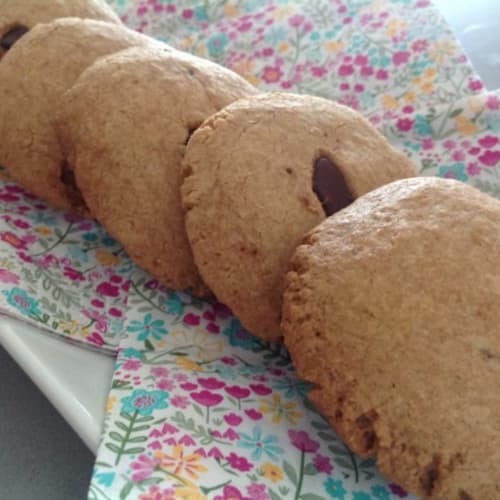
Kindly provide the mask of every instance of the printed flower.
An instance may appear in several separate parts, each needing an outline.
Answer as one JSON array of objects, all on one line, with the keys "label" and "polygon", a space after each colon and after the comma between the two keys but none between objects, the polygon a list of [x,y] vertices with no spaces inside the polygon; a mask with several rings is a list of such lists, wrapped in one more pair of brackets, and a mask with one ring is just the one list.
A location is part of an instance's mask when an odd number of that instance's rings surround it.
[{"label": "printed flower", "polygon": [[441,177],[459,180],[465,182],[468,178],[465,172],[465,163],[455,163],[448,165],[442,165],[439,167],[438,174]]},{"label": "printed flower", "polygon": [[233,451],[226,458],[231,468],[244,472],[250,471],[254,466],[244,457],[236,455]]},{"label": "printed flower", "polygon": [[253,409],[249,409],[245,410],[245,412],[249,418],[250,418],[253,420],[259,420],[261,419],[263,415],[258,411],[252,408]]},{"label": "printed flower", "polygon": [[330,461],[330,458],[322,455],[321,454],[317,454],[313,459],[313,463],[318,472],[323,473],[329,474],[332,472],[333,468]]},{"label": "printed flower", "polygon": [[200,365],[191,359],[187,357],[183,356],[178,356],[176,360],[176,362],[177,366],[185,370],[188,370],[194,372],[201,372],[205,369]]},{"label": "printed flower", "polygon": [[373,496],[374,497],[378,500],[390,500],[390,496],[389,493],[385,487],[380,485],[376,485],[371,487],[371,492]]},{"label": "printed flower", "polygon": [[86,279],[85,278],[81,272],[69,266],[65,266],[64,269],[63,274],[68,278],[73,281],[83,281]]},{"label": "printed flower", "polygon": [[428,49],[429,43],[427,40],[423,39],[417,39],[419,40],[415,40],[412,44],[411,47],[414,52],[424,52]]},{"label": "printed flower", "polygon": [[151,485],[147,493],[143,493],[139,496],[139,500],[175,500],[178,498],[174,489],[170,488],[162,489],[157,485]]},{"label": "printed flower", "polygon": [[269,435],[265,437],[262,435],[262,431],[260,427],[254,426],[251,435],[244,433],[240,433],[240,439],[237,444],[238,446],[249,450],[253,450],[251,457],[253,461],[260,460],[263,455],[265,455],[272,460],[277,460],[278,457],[284,453],[283,449],[278,446],[278,438],[274,435]]},{"label": "printed flower", "polygon": [[141,361],[137,359],[128,359],[122,364],[122,369],[126,370],[130,370],[134,371],[139,369],[142,365]]},{"label": "printed flower", "polygon": [[481,146],[485,148],[491,148],[497,145],[499,140],[498,138],[494,136],[489,135],[484,137],[483,137],[478,141]]},{"label": "printed flower", "polygon": [[199,404],[203,406],[208,407],[216,406],[223,401],[223,397],[219,394],[215,393],[205,390],[199,392],[194,392],[190,393],[191,398],[195,400]]},{"label": "printed flower", "polygon": [[92,320],[92,324],[96,327],[98,331],[105,333],[108,328],[107,317],[99,312],[87,309],[82,309],[81,312],[84,316],[91,320]]},{"label": "printed flower", "polygon": [[49,228],[45,226],[38,226],[34,228],[34,231],[42,236],[49,236],[52,234],[52,230]]},{"label": "printed flower", "polygon": [[272,388],[284,394],[285,398],[289,399],[297,397],[302,397],[306,395],[309,388],[309,384],[298,379],[289,377],[285,377],[279,379],[273,383]]},{"label": "printed flower", "polygon": [[480,174],[481,173],[481,169],[477,163],[473,162],[467,165],[467,174],[470,176],[476,176]]},{"label": "printed flower", "polygon": [[109,412],[113,410],[115,404],[117,399],[116,396],[112,395],[110,395],[106,400],[106,412]]},{"label": "printed flower", "polygon": [[150,371],[151,374],[155,377],[166,377],[169,375],[169,371],[168,368],[164,367],[152,367]]},{"label": "printed flower", "polygon": [[250,390],[244,387],[233,385],[235,386],[231,386],[225,387],[225,391],[231,396],[238,400],[247,398],[250,394]]},{"label": "printed flower", "polygon": [[102,249],[98,249],[95,253],[95,256],[99,263],[105,266],[113,266],[118,264],[121,263],[121,258],[112,253],[107,250]]},{"label": "printed flower", "polygon": [[211,378],[198,378],[197,380],[200,385],[204,388],[206,389],[215,390],[223,388],[226,384],[226,383],[217,379],[213,377],[209,377]]},{"label": "printed flower", "polygon": [[268,395],[272,393],[272,389],[262,384],[250,384],[250,387],[257,395],[264,396]]},{"label": "printed flower", "polygon": [[480,156],[478,158],[481,163],[486,166],[491,167],[495,166],[499,161],[500,159],[500,151],[494,151],[488,150]]},{"label": "printed flower", "polygon": [[274,483],[278,482],[282,480],[284,476],[282,469],[278,466],[270,462],[266,462],[261,466],[261,470],[264,477]]},{"label": "printed flower", "polygon": [[370,495],[364,492],[360,491],[353,491],[352,494],[352,500],[372,500]]},{"label": "printed flower", "polygon": [[298,449],[306,453],[309,452],[316,452],[320,446],[319,442],[312,440],[309,436],[305,431],[301,431],[289,430],[288,433],[292,445]]},{"label": "printed flower", "polygon": [[251,499],[254,500],[269,500],[269,496],[267,492],[267,489],[265,485],[256,483],[253,483],[247,486],[247,492]]},{"label": "printed flower", "polygon": [[26,249],[26,242],[22,239],[21,239],[15,234],[11,232],[3,232],[1,233],[0,234],[0,239],[5,242],[18,249]]},{"label": "printed flower", "polygon": [[61,330],[69,335],[75,335],[80,329],[80,324],[75,320],[71,320],[67,321],[61,321],[59,324],[60,331]]},{"label": "printed flower", "polygon": [[468,88],[472,91],[478,91],[482,89],[483,88],[483,84],[480,80],[476,79],[471,79],[468,84]]},{"label": "printed flower", "polygon": [[405,132],[410,131],[414,124],[414,120],[412,120],[408,118],[401,118],[397,120],[396,126],[400,131]]},{"label": "printed flower", "polygon": [[200,490],[195,484],[189,482],[186,486],[177,487],[175,491],[177,499],[188,500],[207,500],[207,498]]},{"label": "printed flower", "polygon": [[143,322],[135,320],[131,321],[131,322],[127,329],[128,332],[139,334],[137,337],[139,341],[143,341],[148,338],[150,334],[157,340],[161,340],[162,336],[168,334],[168,330],[164,326],[164,321],[158,319],[153,321],[153,317],[151,313],[147,313],[144,318]]},{"label": "printed flower", "polygon": [[119,288],[116,286],[106,282],[101,282],[96,289],[97,293],[103,296],[109,297],[113,297],[114,298],[119,296]]},{"label": "printed flower", "polygon": [[392,61],[396,67],[397,66],[407,64],[409,60],[411,54],[407,51],[396,51],[392,56]]},{"label": "printed flower", "polygon": [[214,500],[252,500],[251,498],[244,496],[239,489],[234,486],[226,485],[223,490],[222,495],[215,496]]},{"label": "printed flower", "polygon": [[6,296],[7,303],[19,310],[22,313],[28,315],[37,315],[41,313],[38,306],[38,301],[29,296],[25,291],[19,288],[15,287],[8,292],[6,291],[1,292]]},{"label": "printed flower", "polygon": [[478,127],[471,120],[466,117],[462,115],[455,116],[455,125],[457,130],[462,134],[467,136],[469,135],[473,135],[478,132]]},{"label": "printed flower", "polygon": [[283,402],[279,393],[274,393],[271,400],[267,399],[262,399],[259,409],[262,413],[271,415],[273,424],[281,424],[283,417],[289,424],[295,425],[302,416],[302,413],[297,410],[297,404],[295,401]]},{"label": "printed flower", "polygon": [[455,54],[456,50],[456,46],[454,42],[450,39],[446,39],[434,43],[430,48],[429,53],[429,57],[434,61],[439,64],[444,64],[445,60],[451,57]]},{"label": "printed flower", "polygon": [[265,82],[269,84],[271,83],[275,83],[279,81],[283,75],[283,73],[280,68],[279,66],[265,66],[263,71],[262,78]]},{"label": "printed flower", "polygon": [[198,479],[198,472],[207,472],[207,468],[199,462],[202,457],[195,453],[186,455],[184,451],[184,446],[180,444],[172,447],[172,455],[168,455],[161,452],[155,452],[155,456],[160,458],[160,464],[161,468],[171,471],[177,475],[187,474],[192,479]]},{"label": "printed flower", "polygon": [[122,412],[128,414],[137,412],[140,416],[151,416],[154,410],[167,408],[168,404],[167,400],[170,395],[166,392],[157,390],[149,391],[142,389],[135,389],[131,395],[123,398],[121,398],[122,406]]},{"label": "printed flower", "polygon": [[225,48],[229,42],[229,39],[226,33],[219,33],[214,35],[208,40],[207,44],[208,52],[210,57],[214,57],[221,56],[223,53]]},{"label": "printed flower", "polygon": [[236,347],[241,347],[247,349],[251,349],[255,346],[256,342],[255,338],[242,327],[240,322],[236,319],[232,319],[228,328],[223,331],[223,335],[227,336],[229,340],[230,345]]},{"label": "printed flower", "polygon": [[229,413],[231,414],[224,415],[224,417],[223,417],[227,424],[233,426],[237,426],[241,423],[243,419],[239,416],[234,413]]},{"label": "printed flower", "polygon": [[341,480],[334,480],[333,478],[329,478],[323,483],[327,493],[328,493],[330,497],[336,499],[343,500],[345,499],[346,491]]},{"label": "printed flower", "polygon": [[19,276],[16,274],[6,269],[0,269],[0,280],[2,283],[11,284],[19,284]]},{"label": "printed flower", "polygon": [[136,482],[140,482],[146,479],[152,475],[156,468],[160,465],[161,461],[158,457],[151,457],[144,454],[140,454],[137,459],[130,464],[130,468],[134,471],[131,477],[132,481]]}]

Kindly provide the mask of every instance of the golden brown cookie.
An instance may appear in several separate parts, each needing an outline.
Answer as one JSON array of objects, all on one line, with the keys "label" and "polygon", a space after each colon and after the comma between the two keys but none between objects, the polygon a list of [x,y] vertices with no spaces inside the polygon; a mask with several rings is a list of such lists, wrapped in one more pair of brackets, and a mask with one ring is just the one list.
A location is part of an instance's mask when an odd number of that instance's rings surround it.
[{"label": "golden brown cookie", "polygon": [[416,175],[415,168],[405,156],[397,151],[359,114],[345,107],[317,97],[282,94],[268,94],[238,101],[207,120],[192,137],[188,145],[184,165],[183,201],[186,209],[186,226],[196,263],[204,280],[219,299],[230,307],[250,331],[265,339],[274,340],[279,338],[282,281],[288,260],[304,233],[320,223],[326,216],[349,204],[355,198],[379,186],[399,178]]},{"label": "golden brown cookie", "polygon": [[116,23],[120,24],[120,19],[104,0],[0,0],[0,58],[27,32],[38,23],[46,23],[58,18],[71,17],[86,18]]},{"label": "golden brown cookie", "polygon": [[130,30],[121,25],[74,18],[66,18],[38,25],[20,39],[4,57],[0,64],[0,94],[2,98],[0,110],[0,163],[8,169],[15,180],[56,207],[84,213],[79,194],[75,188],[71,173],[67,170],[52,122],[53,117],[60,104],[61,96],[76,80],[82,71],[100,57],[134,45],[147,45],[153,43],[150,38]]},{"label": "golden brown cookie", "polygon": [[154,49],[135,48],[127,50],[102,59],[84,72],[70,91],[65,95],[60,116],[58,120],[61,142],[68,146],[68,165],[74,169],[77,184],[90,211],[125,248],[133,259],[163,283],[177,289],[190,288],[197,294],[206,292],[195,266],[185,232],[183,211],[180,196],[180,169],[186,143],[191,133],[209,116],[236,99],[256,92],[255,88],[236,74],[211,62],[185,53]]},{"label": "golden brown cookie", "polygon": [[500,331],[500,202],[462,183],[435,178],[417,178],[395,182],[369,193],[310,232],[296,251],[286,278],[282,326],[285,339],[299,376],[313,384],[309,397],[352,449],[364,457],[375,457],[382,472],[415,493],[429,499],[479,500],[500,498]]}]

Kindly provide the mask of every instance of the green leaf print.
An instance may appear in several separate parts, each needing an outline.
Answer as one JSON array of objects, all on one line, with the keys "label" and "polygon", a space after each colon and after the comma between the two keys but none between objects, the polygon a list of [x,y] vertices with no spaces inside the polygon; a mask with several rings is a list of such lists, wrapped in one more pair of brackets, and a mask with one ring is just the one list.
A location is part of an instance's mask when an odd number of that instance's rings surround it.
[{"label": "green leaf print", "polygon": [[282,496],[279,495],[271,489],[269,489],[268,492],[271,500],[282,500]]},{"label": "green leaf print", "polygon": [[292,483],[296,486],[298,481],[298,479],[297,474],[294,468],[289,462],[285,461],[283,463],[283,468],[285,473]]},{"label": "green leaf print", "polygon": [[315,494],[309,493],[307,493],[300,496],[300,500],[324,500],[324,497]]},{"label": "green leaf print", "polygon": [[306,464],[303,471],[304,475],[317,475],[318,472],[315,466],[311,463],[307,464]]}]

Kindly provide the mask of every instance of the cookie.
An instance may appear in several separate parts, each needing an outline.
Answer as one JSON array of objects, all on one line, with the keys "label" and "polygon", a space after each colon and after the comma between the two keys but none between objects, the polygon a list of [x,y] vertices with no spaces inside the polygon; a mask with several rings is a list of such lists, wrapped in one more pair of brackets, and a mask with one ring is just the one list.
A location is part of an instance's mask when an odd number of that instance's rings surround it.
[{"label": "cookie", "polygon": [[52,122],[54,114],[60,105],[61,96],[76,80],[82,71],[100,57],[134,45],[147,45],[153,43],[150,38],[130,30],[121,25],[98,21],[67,18],[53,21],[49,24],[39,24],[19,40],[0,62],[0,93],[2,100],[0,111],[0,164],[4,165],[16,181],[56,207],[84,213],[79,193],[75,188],[71,172],[66,168],[61,150]]},{"label": "cookie", "polygon": [[313,384],[308,396],[352,449],[363,457],[375,457],[382,472],[416,494],[429,499],[473,500],[500,498],[500,392],[498,388],[500,373],[500,202],[462,183],[436,178],[416,178],[396,182],[369,193],[310,232],[293,255],[284,290],[282,327],[285,339],[299,376]]},{"label": "cookie", "polygon": [[204,280],[217,297],[231,308],[246,327],[256,335],[269,340],[279,339],[282,281],[288,260],[303,235],[331,214],[352,202],[357,197],[379,186],[400,178],[416,175],[415,167],[404,155],[396,151],[362,116],[348,108],[320,98],[287,94],[267,94],[236,102],[209,119],[193,134],[186,151],[182,192],[186,212],[186,228],[196,263]]},{"label": "cookie", "polygon": [[193,261],[184,226],[184,218],[180,195],[180,177],[181,163],[188,137],[206,118],[236,99],[256,92],[255,88],[238,75],[211,62],[185,53],[155,49],[133,48],[104,58],[86,70],[63,99],[58,124],[62,143],[68,145],[68,165],[74,170],[76,181],[91,214],[102,223],[111,234],[122,243],[132,259],[165,284],[176,289],[191,288],[197,295],[206,292]]},{"label": "cookie", "polygon": [[58,18],[73,17],[86,18],[116,23],[120,24],[120,19],[104,0],[0,0],[0,58],[26,33],[37,24],[46,23]]}]

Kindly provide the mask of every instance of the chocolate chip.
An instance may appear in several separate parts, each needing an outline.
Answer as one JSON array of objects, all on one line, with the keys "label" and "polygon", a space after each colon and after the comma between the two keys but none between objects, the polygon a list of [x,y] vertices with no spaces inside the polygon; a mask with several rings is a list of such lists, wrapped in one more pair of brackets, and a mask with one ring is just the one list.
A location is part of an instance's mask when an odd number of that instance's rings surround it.
[{"label": "chocolate chip", "polygon": [[17,25],[12,28],[7,32],[0,38],[0,47],[6,51],[7,51],[25,34],[30,30],[27,27],[22,25]]},{"label": "chocolate chip", "polygon": [[326,157],[320,157],[314,162],[313,183],[313,190],[320,202],[326,215],[329,216],[344,208],[353,202],[354,198],[341,171]]}]

